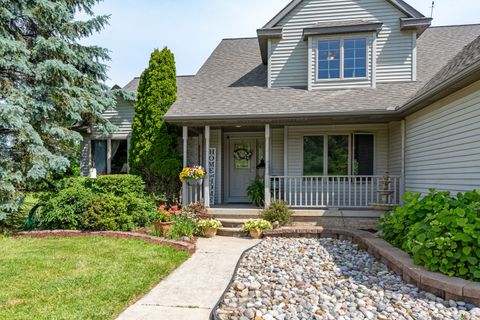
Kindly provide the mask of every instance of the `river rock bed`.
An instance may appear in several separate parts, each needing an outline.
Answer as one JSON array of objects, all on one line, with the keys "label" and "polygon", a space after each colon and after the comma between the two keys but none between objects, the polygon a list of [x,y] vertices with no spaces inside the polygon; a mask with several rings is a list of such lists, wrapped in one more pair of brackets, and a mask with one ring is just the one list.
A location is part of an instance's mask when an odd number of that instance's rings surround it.
[{"label": "river rock bed", "polygon": [[218,319],[228,320],[294,320],[329,319],[336,320],[359,319],[446,319],[475,320],[480,319],[480,309],[461,301],[446,301],[405,282],[370,254],[349,241],[330,239],[298,239],[268,238],[246,254],[241,262],[233,283],[224,296],[219,306],[215,311]]}]

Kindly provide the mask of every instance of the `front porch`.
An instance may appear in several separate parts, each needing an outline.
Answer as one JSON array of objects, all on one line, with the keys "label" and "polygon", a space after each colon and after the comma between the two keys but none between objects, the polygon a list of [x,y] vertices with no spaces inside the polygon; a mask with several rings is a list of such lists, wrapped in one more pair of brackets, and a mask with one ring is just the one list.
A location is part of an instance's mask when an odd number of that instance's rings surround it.
[{"label": "front porch", "polygon": [[[283,200],[298,212],[315,211],[317,217],[337,217],[358,218],[362,217],[379,218],[378,204],[398,205],[403,192],[402,137],[401,123],[390,123],[286,126],[268,124],[257,126],[241,124],[233,126],[183,126],[183,165],[188,166],[200,164],[205,167],[207,173],[202,186],[183,185],[182,200],[184,205],[201,201],[214,213],[220,209],[239,213],[249,209],[245,207],[249,202],[246,189],[254,179],[262,178],[264,185],[266,207],[274,200]],[[384,189],[384,175],[386,171],[390,171],[388,188],[389,192],[387,199],[382,199],[379,191]]]}]

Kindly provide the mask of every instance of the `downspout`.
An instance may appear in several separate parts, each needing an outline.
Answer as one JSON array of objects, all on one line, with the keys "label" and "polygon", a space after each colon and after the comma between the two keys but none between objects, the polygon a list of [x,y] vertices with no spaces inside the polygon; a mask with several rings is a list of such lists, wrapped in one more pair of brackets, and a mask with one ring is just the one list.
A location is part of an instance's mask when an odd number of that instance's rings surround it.
[{"label": "downspout", "polygon": [[404,205],[403,204],[403,200],[401,200],[405,192],[406,180],[405,182],[406,176],[406,120],[404,119],[402,120],[401,121],[401,171],[400,192],[400,204]]}]

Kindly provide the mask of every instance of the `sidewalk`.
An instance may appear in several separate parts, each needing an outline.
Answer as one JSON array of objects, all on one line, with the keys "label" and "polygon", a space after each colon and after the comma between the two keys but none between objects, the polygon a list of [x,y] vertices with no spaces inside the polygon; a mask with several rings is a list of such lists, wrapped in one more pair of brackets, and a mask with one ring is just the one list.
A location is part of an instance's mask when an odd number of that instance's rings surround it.
[{"label": "sidewalk", "polygon": [[157,285],[152,291],[126,310],[119,316],[118,320],[154,319],[159,320],[208,320],[210,312],[228,285],[241,254],[247,249],[257,244],[258,240],[223,237],[217,237],[210,239],[200,238],[197,243],[197,252],[169,276]]}]

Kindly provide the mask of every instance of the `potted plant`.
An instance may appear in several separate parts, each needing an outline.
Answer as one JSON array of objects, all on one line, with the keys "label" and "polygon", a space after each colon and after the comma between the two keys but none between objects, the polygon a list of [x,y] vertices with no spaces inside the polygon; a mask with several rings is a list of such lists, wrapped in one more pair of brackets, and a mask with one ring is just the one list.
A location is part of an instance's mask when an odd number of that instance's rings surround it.
[{"label": "potted plant", "polygon": [[251,219],[247,221],[246,221],[244,225],[242,226],[241,231],[248,232],[249,232],[251,237],[255,239],[259,239],[262,237],[263,231],[264,230],[272,229],[272,226],[270,222],[262,219],[257,219],[255,220]]},{"label": "potted plant", "polygon": [[247,193],[248,197],[251,202],[259,207],[263,207],[264,205],[264,197],[265,189],[264,180],[260,177],[258,177],[254,180],[253,180],[247,188]]},{"label": "potted plant", "polygon": [[179,177],[181,181],[182,182],[186,181],[188,185],[201,185],[203,182],[203,178],[205,175],[205,171],[203,167],[201,166],[195,166],[191,167],[184,167],[179,176]]},{"label": "potted plant", "polygon": [[176,205],[168,209],[165,205],[161,205],[157,211],[157,218],[154,222],[154,226],[157,231],[161,232],[163,237],[167,237],[170,233],[173,227],[173,223],[177,216],[181,215],[181,212]]},{"label": "potted plant", "polygon": [[202,228],[205,236],[205,237],[210,238],[216,236],[218,228],[222,228],[222,224],[220,221],[213,219],[202,219],[197,223],[197,227]]}]

